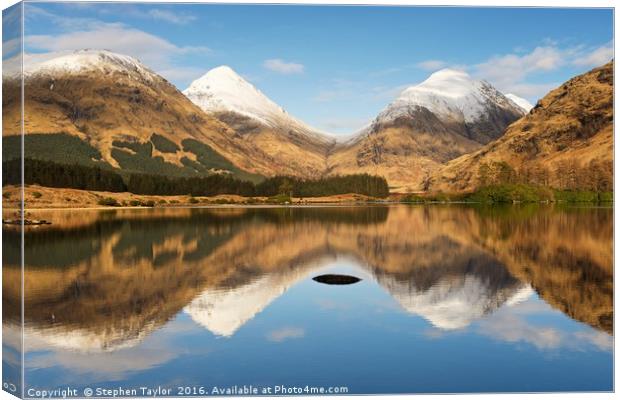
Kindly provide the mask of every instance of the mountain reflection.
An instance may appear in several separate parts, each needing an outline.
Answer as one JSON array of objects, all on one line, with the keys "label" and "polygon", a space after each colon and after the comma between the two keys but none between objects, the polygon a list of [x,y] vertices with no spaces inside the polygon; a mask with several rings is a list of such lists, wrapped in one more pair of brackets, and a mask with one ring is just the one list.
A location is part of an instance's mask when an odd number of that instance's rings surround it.
[{"label": "mountain reflection", "polygon": [[[434,206],[428,207],[374,207],[175,209],[92,211],[39,211],[40,217],[54,221],[52,226],[29,229],[25,235],[25,334],[51,346],[82,351],[103,351],[131,347],[182,311],[217,336],[230,336],[298,282],[311,278],[318,269],[339,257],[347,257],[372,276],[406,312],[426,318],[434,327],[445,330],[463,328],[505,305],[516,304],[535,292],[546,302],[572,318],[611,334],[613,318],[612,239],[613,221],[611,209],[567,210],[540,208],[478,209]],[[4,315],[8,320],[19,318],[19,263],[6,250],[3,286]],[[3,246],[14,246],[16,231],[4,229]]]}]

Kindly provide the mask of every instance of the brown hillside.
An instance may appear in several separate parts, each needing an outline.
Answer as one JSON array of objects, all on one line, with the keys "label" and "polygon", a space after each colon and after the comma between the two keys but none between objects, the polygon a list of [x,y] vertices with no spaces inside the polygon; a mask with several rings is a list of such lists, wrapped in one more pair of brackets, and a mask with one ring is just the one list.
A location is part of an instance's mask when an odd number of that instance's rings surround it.
[{"label": "brown hillside", "polygon": [[613,170],[613,71],[614,61],[572,79],[552,91],[539,102],[530,113],[508,127],[504,135],[475,152],[455,159],[434,173],[431,178],[430,190],[448,192],[473,190],[480,184],[479,169],[481,165],[488,165],[494,162],[506,162],[518,172],[528,176],[527,171],[539,171],[538,176],[530,177],[529,182],[563,188],[581,185],[579,171],[594,166],[609,176]]},{"label": "brown hillside", "polygon": [[[136,61],[141,69],[119,68],[116,63],[119,56],[112,53],[83,51],[75,53],[99,57],[102,66],[98,68],[84,68],[78,71],[48,70],[27,75],[25,81],[25,134],[68,134],[81,139],[100,152],[102,160],[114,167],[120,167],[118,156],[132,157],[136,152],[134,144],[153,148],[148,157],[154,159],[159,158],[172,166],[181,168],[195,164],[200,155],[182,145],[184,140],[191,139],[208,146],[216,153],[211,157],[223,157],[240,170],[263,175],[273,175],[279,173],[302,174],[313,169],[308,165],[324,169],[324,156],[301,154],[296,146],[279,143],[264,133],[256,143],[248,139],[244,134],[228,124],[234,125],[233,121],[207,114],[194,104],[174,86]],[[20,130],[20,82],[14,78],[5,78],[3,82],[3,106],[4,136],[18,135]],[[177,150],[160,150],[153,139],[154,134],[163,138],[163,142],[172,142]],[[292,153],[290,158],[278,157],[283,153]],[[35,151],[31,148],[26,148],[26,156]],[[140,159],[133,163],[140,166]],[[142,172],[160,172],[147,170]]]},{"label": "brown hillside", "polygon": [[443,163],[458,156],[479,149],[480,144],[456,134],[440,125],[426,130],[407,127],[390,127],[367,135],[349,144],[344,145],[336,149],[328,159],[329,174],[342,174],[365,173],[382,176],[386,178],[392,190],[399,191],[413,191],[422,190],[425,177],[432,171],[436,170]]}]

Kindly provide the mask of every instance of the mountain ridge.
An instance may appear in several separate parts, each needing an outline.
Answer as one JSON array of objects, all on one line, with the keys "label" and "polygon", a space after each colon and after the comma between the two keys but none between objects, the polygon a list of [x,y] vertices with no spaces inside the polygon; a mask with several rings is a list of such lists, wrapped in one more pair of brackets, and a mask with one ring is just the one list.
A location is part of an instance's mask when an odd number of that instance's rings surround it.
[{"label": "mountain ridge", "polygon": [[[385,177],[393,191],[426,191],[439,182],[437,172],[453,160],[477,152],[486,145],[496,146],[508,126],[523,116],[540,115],[540,102],[528,114],[528,101],[512,94],[505,95],[483,80],[474,79],[464,71],[445,69],[435,72],[421,83],[408,87],[382,110],[367,127],[345,141],[339,141],[293,117],[228,66],[213,68],[182,92],[168,81],[134,58],[102,50],[81,50],[61,54],[57,57],[27,56],[34,60],[24,71],[26,86],[25,132],[39,135],[37,140],[44,140],[48,134],[75,136],[93,148],[87,164],[104,165],[129,171],[184,176],[200,174],[223,173],[239,177],[289,175],[305,178],[320,178],[328,175],[366,173]],[[6,92],[3,104],[8,112],[4,114],[5,136],[19,132],[20,112],[16,104],[18,86],[11,83],[15,77],[5,74]],[[579,116],[572,116],[577,120],[570,123],[580,125]]]}]

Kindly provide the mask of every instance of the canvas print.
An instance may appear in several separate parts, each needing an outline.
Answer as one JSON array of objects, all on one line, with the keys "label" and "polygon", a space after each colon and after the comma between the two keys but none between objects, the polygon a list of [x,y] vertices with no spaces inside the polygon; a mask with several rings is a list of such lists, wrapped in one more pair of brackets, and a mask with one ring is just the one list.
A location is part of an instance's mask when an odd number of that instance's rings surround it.
[{"label": "canvas print", "polygon": [[613,147],[614,17],[612,8],[566,8],[292,5],[119,2],[25,2],[3,10],[2,143],[3,391],[22,398],[254,396],[613,391]]}]

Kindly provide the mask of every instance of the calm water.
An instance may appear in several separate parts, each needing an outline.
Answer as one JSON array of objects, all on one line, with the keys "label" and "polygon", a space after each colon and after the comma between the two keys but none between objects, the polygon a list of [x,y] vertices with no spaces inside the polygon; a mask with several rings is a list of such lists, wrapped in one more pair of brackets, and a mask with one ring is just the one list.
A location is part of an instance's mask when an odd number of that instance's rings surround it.
[{"label": "calm water", "polygon": [[[229,386],[234,385],[347,387],[349,393],[365,393],[612,390],[613,336],[613,209],[532,207],[474,208],[447,206],[377,206],[373,207],[176,209],[41,212],[37,214],[54,222],[52,226],[29,229],[25,237],[25,388],[51,389],[68,385],[81,391],[86,387],[133,388],[162,385],[177,395],[177,386]],[[19,315],[18,303],[11,296],[17,293],[18,261],[5,251],[4,292],[5,319],[15,321]],[[4,323],[5,354],[18,354],[18,324]],[[347,274],[362,280],[349,285],[328,285],[311,279],[322,274]],[[14,233],[4,230],[5,246],[10,246]]]}]

